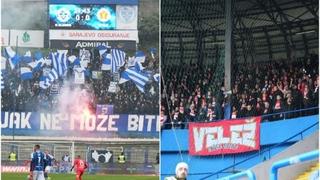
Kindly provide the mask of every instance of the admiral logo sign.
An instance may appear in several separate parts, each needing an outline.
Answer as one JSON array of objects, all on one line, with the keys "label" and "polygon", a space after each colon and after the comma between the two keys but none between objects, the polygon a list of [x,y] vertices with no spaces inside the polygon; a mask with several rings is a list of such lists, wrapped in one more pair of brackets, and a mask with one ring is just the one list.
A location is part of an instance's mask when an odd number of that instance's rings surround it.
[{"label": "admiral logo sign", "polygon": [[256,117],[251,119],[233,120],[228,120],[219,122],[207,123],[191,123],[189,126],[189,153],[193,155],[208,155],[227,154],[245,152],[254,150],[258,150],[260,145],[260,117]]},{"label": "admiral logo sign", "polygon": [[108,46],[108,42],[92,42],[78,41],[75,46],[75,48],[86,48],[91,47],[89,48],[97,47],[101,45],[108,47],[106,46]]}]

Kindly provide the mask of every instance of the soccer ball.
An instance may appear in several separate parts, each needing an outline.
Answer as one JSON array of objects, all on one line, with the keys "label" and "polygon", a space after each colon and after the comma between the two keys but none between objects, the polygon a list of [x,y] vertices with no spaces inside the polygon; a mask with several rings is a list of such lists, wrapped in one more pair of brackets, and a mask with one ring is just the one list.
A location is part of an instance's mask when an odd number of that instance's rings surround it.
[{"label": "soccer ball", "polygon": [[51,177],[48,177],[47,180],[51,180]]}]

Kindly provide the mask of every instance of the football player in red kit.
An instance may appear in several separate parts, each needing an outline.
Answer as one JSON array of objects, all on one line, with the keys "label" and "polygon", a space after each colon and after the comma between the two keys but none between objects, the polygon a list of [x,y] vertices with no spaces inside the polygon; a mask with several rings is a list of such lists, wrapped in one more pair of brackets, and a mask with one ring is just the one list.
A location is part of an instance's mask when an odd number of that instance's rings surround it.
[{"label": "football player in red kit", "polygon": [[82,178],[81,178],[86,168],[87,170],[88,166],[87,162],[85,162],[85,161],[81,159],[80,155],[78,155],[74,162],[73,167],[72,165],[71,172],[72,170],[75,166],[76,174],[76,180],[82,180]]}]

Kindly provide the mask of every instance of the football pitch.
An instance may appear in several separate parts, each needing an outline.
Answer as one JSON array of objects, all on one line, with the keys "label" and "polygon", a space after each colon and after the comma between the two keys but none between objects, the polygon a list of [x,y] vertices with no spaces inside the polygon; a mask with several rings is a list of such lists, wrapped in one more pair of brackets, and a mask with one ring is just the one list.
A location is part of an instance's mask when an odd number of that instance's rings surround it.
[{"label": "football pitch", "polygon": [[[134,180],[157,180],[160,178],[157,176],[152,176],[132,175],[96,175],[84,174],[82,177],[83,180],[106,180],[110,179],[111,180],[129,180],[127,179]],[[29,174],[23,173],[1,173],[1,180],[27,180],[27,175]],[[49,174],[50,180],[74,180],[75,178],[75,174]]]}]

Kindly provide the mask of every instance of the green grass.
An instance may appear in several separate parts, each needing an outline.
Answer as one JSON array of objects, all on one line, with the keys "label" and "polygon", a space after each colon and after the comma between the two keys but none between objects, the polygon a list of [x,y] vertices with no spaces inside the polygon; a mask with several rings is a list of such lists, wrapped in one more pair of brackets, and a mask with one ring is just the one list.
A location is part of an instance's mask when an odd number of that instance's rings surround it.
[{"label": "green grass", "polygon": [[[94,175],[84,174],[82,177],[83,180],[108,180],[106,179],[115,180],[129,180],[127,179],[134,180],[158,180],[159,178],[158,176],[154,176],[128,175]],[[27,174],[25,173],[1,173],[1,180],[27,180]],[[75,174],[50,174],[49,177],[51,177],[51,180],[74,180],[75,178]]]}]

